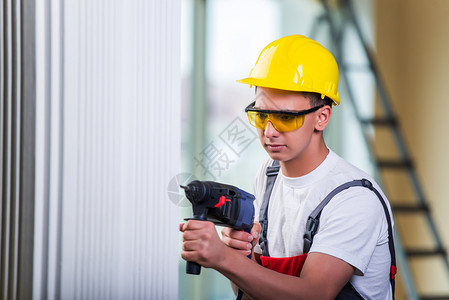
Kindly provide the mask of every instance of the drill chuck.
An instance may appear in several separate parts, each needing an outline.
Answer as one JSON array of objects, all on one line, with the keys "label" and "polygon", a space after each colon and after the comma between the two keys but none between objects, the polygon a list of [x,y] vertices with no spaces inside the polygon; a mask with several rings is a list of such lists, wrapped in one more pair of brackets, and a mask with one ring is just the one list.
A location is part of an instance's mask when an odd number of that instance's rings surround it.
[{"label": "drill chuck", "polygon": [[192,204],[196,204],[201,203],[201,202],[204,198],[206,196],[207,190],[205,184],[199,181],[195,180],[190,183],[186,186],[180,186],[185,190],[185,194],[187,198]]}]

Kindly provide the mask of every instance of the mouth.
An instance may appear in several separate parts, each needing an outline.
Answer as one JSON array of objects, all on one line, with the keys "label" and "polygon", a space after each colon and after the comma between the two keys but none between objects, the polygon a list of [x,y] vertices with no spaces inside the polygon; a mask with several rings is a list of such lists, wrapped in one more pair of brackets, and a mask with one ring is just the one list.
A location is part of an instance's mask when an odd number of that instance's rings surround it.
[{"label": "mouth", "polygon": [[271,151],[276,152],[280,151],[287,146],[279,144],[266,144],[267,149]]}]

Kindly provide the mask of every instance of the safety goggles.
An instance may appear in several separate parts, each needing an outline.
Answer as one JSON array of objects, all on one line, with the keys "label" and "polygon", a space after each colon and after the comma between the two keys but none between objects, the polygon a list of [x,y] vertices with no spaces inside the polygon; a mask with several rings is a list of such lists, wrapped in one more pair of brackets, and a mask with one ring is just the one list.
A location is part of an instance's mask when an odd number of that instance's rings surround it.
[{"label": "safety goggles", "polygon": [[304,122],[305,115],[314,112],[325,105],[320,105],[306,110],[298,111],[288,111],[270,110],[266,110],[258,109],[254,108],[255,101],[249,105],[245,108],[245,112],[247,113],[250,124],[255,127],[259,129],[265,129],[269,120],[278,132],[284,132],[296,130],[302,126]]}]

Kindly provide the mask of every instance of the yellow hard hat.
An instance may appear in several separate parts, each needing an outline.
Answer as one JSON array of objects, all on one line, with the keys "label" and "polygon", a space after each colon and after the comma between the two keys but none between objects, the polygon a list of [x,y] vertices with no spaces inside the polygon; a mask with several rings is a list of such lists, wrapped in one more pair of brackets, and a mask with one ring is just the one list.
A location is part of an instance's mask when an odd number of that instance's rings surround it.
[{"label": "yellow hard hat", "polygon": [[249,77],[236,81],[238,82],[256,86],[272,88],[284,90],[310,92],[320,93],[322,98],[326,96],[333,100],[334,105],[338,105],[340,101],[338,94],[338,66],[332,54],[319,43],[304,36],[300,35],[291,35],[279,39],[271,43],[263,49],[254,67],[251,71]]}]

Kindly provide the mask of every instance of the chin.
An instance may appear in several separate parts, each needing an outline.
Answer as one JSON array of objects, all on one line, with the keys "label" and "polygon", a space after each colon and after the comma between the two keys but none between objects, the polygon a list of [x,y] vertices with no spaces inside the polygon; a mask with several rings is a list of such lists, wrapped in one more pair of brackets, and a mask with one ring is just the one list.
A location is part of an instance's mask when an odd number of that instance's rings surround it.
[{"label": "chin", "polygon": [[268,155],[274,160],[280,161],[284,161],[285,159],[285,154],[284,156],[281,152],[277,152],[267,151]]}]

